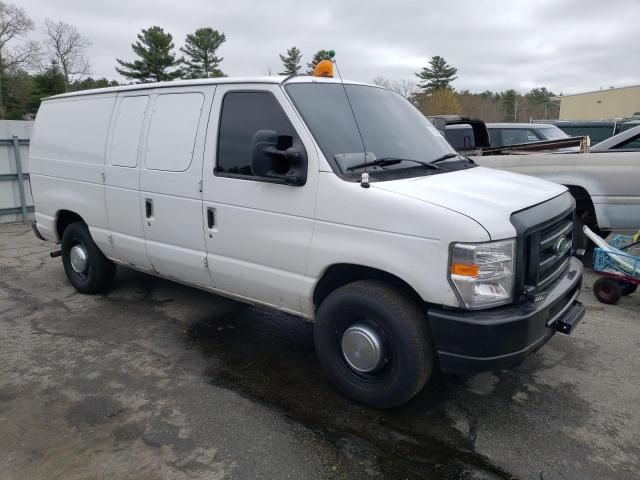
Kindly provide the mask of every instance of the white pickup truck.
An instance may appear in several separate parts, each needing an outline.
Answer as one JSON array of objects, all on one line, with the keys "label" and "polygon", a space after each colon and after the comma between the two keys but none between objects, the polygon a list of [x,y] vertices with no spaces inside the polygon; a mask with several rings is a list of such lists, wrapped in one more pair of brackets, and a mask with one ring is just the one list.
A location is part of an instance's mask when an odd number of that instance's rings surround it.
[{"label": "white pickup truck", "polygon": [[484,166],[534,176],[567,186],[576,200],[577,213],[580,220],[601,236],[613,230],[637,230],[640,226],[640,152],[621,152],[609,151],[605,153],[564,153],[552,154],[546,153],[485,156],[474,158],[477,163]]},{"label": "white pickup truck", "polygon": [[549,151],[540,152],[520,151],[509,154],[505,151],[494,154],[488,154],[492,146],[485,141],[489,138],[486,125],[481,120],[472,118],[447,116],[442,118],[446,121],[445,129],[458,128],[468,125],[467,132],[475,137],[467,142],[478,147],[477,156],[466,150],[479,165],[537,177],[567,186],[576,201],[577,218],[599,235],[606,236],[611,230],[637,230],[640,226],[640,126],[621,133],[595,146],[587,153],[572,152],[556,153]]}]

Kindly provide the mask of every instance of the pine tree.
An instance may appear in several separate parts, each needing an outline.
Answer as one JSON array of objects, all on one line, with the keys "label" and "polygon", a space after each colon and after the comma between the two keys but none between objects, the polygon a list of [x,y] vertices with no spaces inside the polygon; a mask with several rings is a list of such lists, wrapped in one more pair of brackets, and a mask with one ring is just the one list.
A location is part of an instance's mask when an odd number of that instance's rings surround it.
[{"label": "pine tree", "polygon": [[109,80],[105,77],[101,78],[96,78],[88,77],[84,79],[76,81],[71,84],[71,90],[73,91],[93,89],[100,88],[105,88],[110,87],[119,86],[118,82],[114,80]]},{"label": "pine tree", "polygon": [[115,59],[122,68],[116,67],[116,71],[127,78],[138,81],[142,83],[166,81],[173,80],[180,77],[182,73],[180,69],[173,69],[182,61],[173,54],[174,45],[171,34],[167,33],[160,27],[154,25],[138,34],[138,41],[131,45],[134,52],[139,58],[130,63],[119,59]]},{"label": "pine tree", "polygon": [[314,55],[311,62],[307,63],[308,70],[308,74],[312,74],[314,70],[316,65],[321,61],[326,60],[330,60],[331,58],[327,50],[318,50]]},{"label": "pine tree", "polygon": [[514,89],[510,89],[505,91],[500,94],[501,106],[502,110],[504,113],[504,121],[511,122],[516,121],[517,103],[517,93]]},{"label": "pine tree", "polygon": [[540,88],[534,88],[529,91],[525,96],[529,102],[535,105],[540,105],[548,102],[551,98],[556,95],[545,87]]},{"label": "pine tree", "polygon": [[216,56],[217,49],[226,41],[225,34],[211,28],[207,27],[197,29],[194,33],[186,35],[185,46],[180,49],[186,56],[184,62],[186,66],[184,74],[185,78],[202,78],[221,77],[225,74],[218,68],[223,59]]},{"label": "pine tree", "polygon": [[281,54],[279,56],[283,64],[283,71],[278,74],[280,75],[293,75],[298,73],[302,67],[300,63],[302,57],[302,53],[297,47],[293,46],[286,51],[286,56]]},{"label": "pine tree", "polygon": [[550,116],[555,117],[558,113],[559,106],[551,101],[551,97],[556,97],[554,93],[550,91],[545,87],[534,88],[528,92],[525,96],[527,102],[528,118],[542,118],[546,119]]},{"label": "pine tree", "polygon": [[30,111],[35,112],[39,105],[42,98],[58,94],[65,92],[65,80],[63,72],[58,63],[53,59],[49,65],[49,66],[33,76],[33,85]]},{"label": "pine tree", "polygon": [[3,87],[2,91],[3,99],[3,104],[5,108],[5,118],[10,119],[23,120],[26,113],[34,112],[37,108],[30,111],[33,91],[33,77],[24,70],[15,67],[5,71],[2,79]]},{"label": "pine tree", "polygon": [[418,86],[420,88],[427,93],[444,88],[451,88],[450,84],[456,79],[457,68],[454,67],[448,64],[443,57],[435,56],[430,59],[428,67],[424,67],[421,72],[415,74],[421,81]]}]

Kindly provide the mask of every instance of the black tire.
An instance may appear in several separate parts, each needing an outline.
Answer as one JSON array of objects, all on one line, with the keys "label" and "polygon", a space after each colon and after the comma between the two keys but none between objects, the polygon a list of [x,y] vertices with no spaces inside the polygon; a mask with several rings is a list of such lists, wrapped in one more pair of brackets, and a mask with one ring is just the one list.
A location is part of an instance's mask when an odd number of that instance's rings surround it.
[{"label": "black tire", "polygon": [[629,282],[621,282],[621,292],[623,296],[627,296],[632,294],[637,290],[638,286],[638,284],[634,284]]},{"label": "black tire", "polygon": [[[376,281],[358,281],[334,290],[323,302],[318,309],[314,331],[314,337],[317,354],[322,368],[336,389],[349,398],[359,403],[375,408],[389,408],[406,402],[422,389],[429,378],[433,368],[433,350],[425,313],[419,304],[399,289]],[[365,324],[379,334],[384,346],[385,358],[380,367],[371,373],[359,372],[351,367],[342,352],[341,342],[344,331],[356,324]]]},{"label": "black tire", "polygon": [[[94,242],[86,225],[82,222],[74,222],[67,226],[64,231],[62,237],[62,258],[64,269],[69,280],[76,290],[82,293],[91,294],[102,292],[106,290],[111,286],[115,273],[115,264],[106,258]],[[86,268],[83,272],[76,271],[72,265],[71,258],[71,249],[75,246],[82,246],[87,255],[86,262]]]},{"label": "black tire", "polygon": [[593,290],[594,294],[599,301],[606,304],[613,304],[617,303],[622,295],[622,287],[619,282],[607,277],[601,277],[594,283]]}]

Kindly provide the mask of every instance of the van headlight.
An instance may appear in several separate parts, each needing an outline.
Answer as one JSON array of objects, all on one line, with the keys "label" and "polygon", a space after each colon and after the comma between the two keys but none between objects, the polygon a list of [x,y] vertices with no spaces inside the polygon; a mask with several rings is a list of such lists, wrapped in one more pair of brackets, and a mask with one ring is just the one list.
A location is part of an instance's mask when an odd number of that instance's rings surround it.
[{"label": "van headlight", "polygon": [[459,298],[467,309],[478,309],[492,307],[512,302],[514,279],[514,271],[515,239],[473,244],[469,243],[454,243],[451,248],[450,279],[457,292]]}]

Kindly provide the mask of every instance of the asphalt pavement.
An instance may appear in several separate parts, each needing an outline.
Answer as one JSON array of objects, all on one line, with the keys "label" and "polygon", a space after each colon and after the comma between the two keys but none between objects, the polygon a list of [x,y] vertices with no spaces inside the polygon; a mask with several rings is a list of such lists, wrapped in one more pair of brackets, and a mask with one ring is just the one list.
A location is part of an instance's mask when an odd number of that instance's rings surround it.
[{"label": "asphalt pavement", "polygon": [[343,479],[637,479],[640,475],[640,292],[622,299],[617,306],[598,304],[590,290],[597,276],[587,273],[581,297],[588,314],[570,337],[559,334],[517,368],[465,377],[436,374],[422,392],[408,404],[386,412],[358,406],[336,394],[322,374],[314,353],[311,324],[287,315],[230,301],[221,297],[119,267],[114,289],[105,295],[79,295],[66,280],[60,259],[48,257],[53,245],[38,241],[26,224],[0,225],[0,479]]}]

